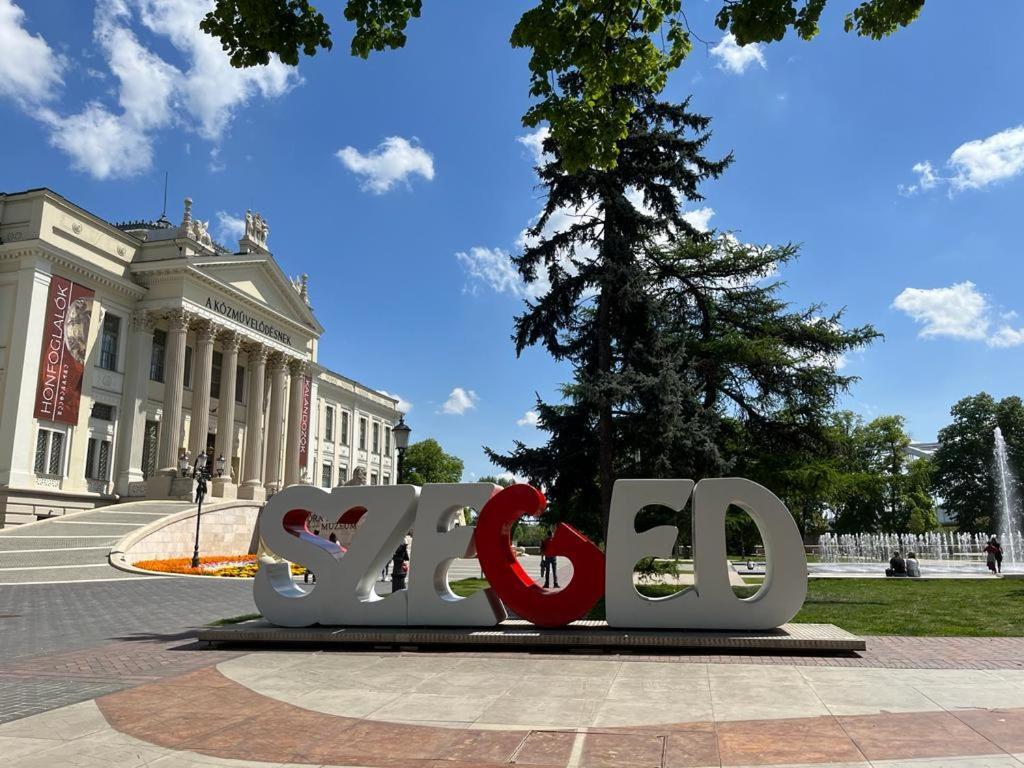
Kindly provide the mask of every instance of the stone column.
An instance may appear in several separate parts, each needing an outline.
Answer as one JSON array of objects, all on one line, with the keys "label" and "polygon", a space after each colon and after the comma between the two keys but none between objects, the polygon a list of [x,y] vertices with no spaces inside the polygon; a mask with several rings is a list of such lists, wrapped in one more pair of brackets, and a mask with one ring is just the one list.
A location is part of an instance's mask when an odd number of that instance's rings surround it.
[{"label": "stone column", "polygon": [[186,341],[190,317],[182,310],[176,310],[168,315],[169,327],[167,338],[167,362],[165,368],[165,393],[159,444],[159,463],[161,475],[175,476],[178,472],[178,460],[179,456]]},{"label": "stone column", "polygon": [[154,323],[152,315],[146,311],[138,311],[132,314],[121,412],[118,417],[116,493],[123,497],[133,497],[145,495],[142,459],[147,406]]},{"label": "stone column", "polygon": [[[216,437],[215,462],[221,457],[225,458],[225,473],[223,477],[214,477],[212,484],[212,492],[215,497],[235,498],[237,493],[232,474],[232,460],[234,456],[234,450],[236,387],[236,373],[240,340],[238,335],[230,332],[222,336],[222,359],[221,382],[218,400],[218,424]],[[216,471],[216,464],[212,470]]]},{"label": "stone column", "polygon": [[286,379],[286,362],[283,357],[278,356],[270,362],[271,385],[271,395],[267,431],[267,448],[265,484],[268,495],[282,489],[281,445],[284,426],[284,406]]},{"label": "stone column", "polygon": [[300,452],[300,441],[302,414],[303,390],[303,380],[306,370],[306,361],[295,360],[290,365],[289,406],[288,417],[285,468],[285,487],[301,483]]},{"label": "stone column", "polygon": [[[41,257],[26,256],[21,259],[13,301],[13,309],[10,342],[7,352],[5,389],[0,394],[4,399],[0,424],[0,486],[21,487],[33,487],[35,483],[33,467],[34,450],[38,425],[34,418],[32,405],[36,397],[40,363],[41,343],[45,331],[47,300],[51,278],[51,265]],[[0,524],[10,524],[12,520],[31,521],[35,519],[32,506],[25,505],[24,516],[12,516],[13,498],[8,507],[0,506]]]},{"label": "stone column", "polygon": [[247,407],[246,435],[241,486],[238,491],[238,498],[260,501],[266,498],[261,473],[263,438],[263,410],[265,375],[268,350],[260,345],[250,349],[248,360],[248,374],[250,385]]},{"label": "stone column", "polygon": [[203,323],[197,330],[197,343],[193,366],[194,370],[190,427],[189,448],[191,459],[194,463],[199,454],[206,452],[209,429],[210,401],[210,392],[212,373],[212,361],[216,336],[216,329],[211,323]]}]

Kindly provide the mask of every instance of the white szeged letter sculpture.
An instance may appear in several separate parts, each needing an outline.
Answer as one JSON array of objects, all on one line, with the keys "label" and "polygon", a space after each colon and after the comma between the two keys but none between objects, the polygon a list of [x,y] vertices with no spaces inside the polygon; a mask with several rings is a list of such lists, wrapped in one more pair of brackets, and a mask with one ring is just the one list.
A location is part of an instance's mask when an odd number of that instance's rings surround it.
[{"label": "white szeged letter sculpture", "polygon": [[413,534],[415,554],[410,571],[408,594],[408,624],[413,625],[467,626],[487,626],[496,624],[508,617],[503,605],[492,589],[481,590],[467,598],[458,597],[450,590],[448,572],[454,558],[476,558],[475,529],[469,526],[454,526],[456,516],[466,507],[479,511],[501,487],[490,483],[466,484],[428,484],[423,487],[420,495]]},{"label": "white szeged letter sculpture", "polygon": [[[785,505],[770,490],[743,478],[702,479],[695,487],[692,480],[617,480],[613,493],[607,543],[605,604],[608,624],[612,627],[743,630],[763,630],[775,628],[792,619],[802,606],[807,590],[806,556],[796,523]],[[633,568],[643,557],[670,557],[678,529],[674,526],[660,526],[643,533],[636,533],[635,517],[644,506],[663,505],[680,512],[693,492],[694,587],[664,598],[648,598],[638,593],[633,583]],[[746,510],[756,524],[764,544],[767,566],[763,585],[753,597],[742,599],[735,595],[729,580],[725,533],[725,514],[731,504]]]},{"label": "white szeged letter sculpture", "polygon": [[[316,575],[317,584],[308,590],[294,583],[286,568],[260,567],[254,582],[254,598],[257,608],[268,621],[281,626],[300,627],[317,623],[325,625],[364,625],[399,626],[407,624],[407,590],[381,597],[374,590],[378,575],[412,526],[420,488],[409,485],[381,486],[350,486],[334,488],[330,493],[315,487],[296,485],[275,494],[259,516],[260,533],[267,547],[281,558],[303,564]],[[327,509],[338,510],[338,516],[354,508],[366,508],[365,520],[358,528],[347,553],[343,557],[339,546],[308,533],[303,522],[297,533],[286,530],[285,523],[295,532],[295,521],[305,511],[323,514]],[[285,520],[293,510],[301,511],[290,520]]]}]

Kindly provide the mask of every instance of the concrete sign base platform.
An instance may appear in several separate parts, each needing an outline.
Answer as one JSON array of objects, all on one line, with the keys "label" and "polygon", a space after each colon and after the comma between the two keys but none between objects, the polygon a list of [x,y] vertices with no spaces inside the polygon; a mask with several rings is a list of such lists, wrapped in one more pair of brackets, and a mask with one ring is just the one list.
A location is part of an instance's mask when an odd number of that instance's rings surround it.
[{"label": "concrete sign base platform", "polygon": [[254,620],[232,625],[203,628],[197,638],[210,642],[255,645],[297,644],[324,647],[351,645],[378,647],[382,646],[471,648],[612,651],[666,651],[828,653],[862,651],[867,648],[864,640],[831,624],[786,624],[774,630],[759,632],[725,631],[679,631],[620,629],[611,628],[603,621],[578,621],[559,629],[542,629],[524,621],[508,620],[491,628],[333,627],[286,628],[274,626],[263,620]]}]

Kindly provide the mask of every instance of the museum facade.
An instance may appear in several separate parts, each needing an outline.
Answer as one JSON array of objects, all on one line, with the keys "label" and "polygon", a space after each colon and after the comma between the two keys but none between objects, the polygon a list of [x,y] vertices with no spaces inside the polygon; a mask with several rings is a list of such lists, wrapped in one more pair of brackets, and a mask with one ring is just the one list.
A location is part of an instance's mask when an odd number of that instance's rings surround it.
[{"label": "museum facade", "polygon": [[134,498],[185,498],[192,484],[182,480],[182,466],[193,468],[203,454],[212,472],[212,496],[261,500],[285,486],[303,482],[328,487],[343,484],[359,471],[369,485],[397,483],[392,426],[400,419],[395,399],[318,365],[318,343],[323,330],[310,307],[307,276],[292,280],[284,275],[267,247],[269,227],[260,215],[246,212],[244,233],[235,251],[214,241],[186,198],[180,224],[163,215],[156,221],[106,222],[46,188],[0,195],[0,528]]}]

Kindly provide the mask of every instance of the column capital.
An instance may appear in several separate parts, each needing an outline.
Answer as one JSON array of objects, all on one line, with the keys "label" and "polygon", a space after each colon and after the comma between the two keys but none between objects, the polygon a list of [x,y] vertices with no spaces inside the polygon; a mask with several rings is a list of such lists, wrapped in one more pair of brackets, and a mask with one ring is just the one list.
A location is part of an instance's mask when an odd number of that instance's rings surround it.
[{"label": "column capital", "polygon": [[172,330],[188,330],[189,326],[193,319],[192,315],[181,308],[177,308],[171,310],[166,313],[166,317],[170,325]]},{"label": "column capital", "polygon": [[203,343],[213,344],[217,337],[219,328],[210,321],[203,319],[194,319],[192,323],[199,341]]},{"label": "column capital", "polygon": [[248,360],[251,365],[264,364],[267,362],[269,354],[269,349],[263,345],[249,343],[251,344],[247,344]]},{"label": "column capital", "polygon": [[267,367],[271,374],[275,374],[286,370],[288,362],[284,356],[276,352],[269,355],[267,361]]},{"label": "column capital", "polygon": [[299,359],[292,359],[287,362],[292,377],[298,377],[306,374],[309,370],[309,363],[307,360]]},{"label": "column capital", "polygon": [[242,345],[242,339],[240,335],[231,330],[221,330],[218,337],[224,351],[231,351],[238,352]]},{"label": "column capital", "polygon": [[137,310],[132,313],[131,318],[131,326],[133,330],[141,332],[151,332],[154,328],[156,319],[152,312],[145,310]]}]

